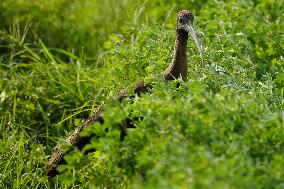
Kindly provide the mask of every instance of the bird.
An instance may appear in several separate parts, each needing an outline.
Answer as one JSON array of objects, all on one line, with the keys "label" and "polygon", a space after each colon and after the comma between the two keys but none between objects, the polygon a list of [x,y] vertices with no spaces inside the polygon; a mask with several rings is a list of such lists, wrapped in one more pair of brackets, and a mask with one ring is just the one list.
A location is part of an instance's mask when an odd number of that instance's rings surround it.
[{"label": "bird", "polygon": [[[175,80],[179,78],[185,81],[187,80],[188,65],[187,60],[187,47],[188,35],[190,34],[193,40],[199,51],[202,61],[202,65],[204,65],[203,53],[193,26],[194,16],[190,11],[183,9],[177,13],[176,36],[175,46],[172,61],[162,74],[161,74],[166,81]],[[81,148],[85,145],[86,142],[83,137],[80,136],[80,134],[86,127],[91,125],[95,122],[104,123],[102,115],[104,111],[104,107],[100,106],[84,123],[77,127],[73,133],[66,139],[66,143]],[[62,149],[60,145],[56,145],[55,149],[53,154],[49,160],[47,166],[47,176],[53,177],[58,174],[56,169],[58,165],[64,163],[64,154],[68,153]],[[116,94],[116,99],[121,102],[127,95],[130,88],[134,88],[134,94],[141,96],[141,94],[149,92],[152,87],[151,83],[146,85],[144,81],[139,81],[139,82],[129,87],[123,89]],[[87,143],[89,142],[87,139]]]},{"label": "bird", "polygon": [[184,10],[178,11],[177,18],[176,35],[176,39],[174,53],[173,58],[171,63],[163,73],[164,78],[167,80],[172,80],[176,79],[180,77],[185,81],[187,80],[187,73],[188,69],[187,58],[187,48],[188,34],[190,34],[196,45],[199,50],[202,61],[202,65],[204,65],[204,61],[202,49],[200,45],[196,34],[193,25],[194,17],[190,11]]}]

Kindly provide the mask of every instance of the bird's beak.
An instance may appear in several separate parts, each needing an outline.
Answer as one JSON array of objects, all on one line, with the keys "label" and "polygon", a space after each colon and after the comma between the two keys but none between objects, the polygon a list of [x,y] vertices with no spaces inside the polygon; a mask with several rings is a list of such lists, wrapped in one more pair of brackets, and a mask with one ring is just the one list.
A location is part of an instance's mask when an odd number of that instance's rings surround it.
[{"label": "bird's beak", "polygon": [[193,39],[195,43],[195,44],[199,50],[202,61],[202,65],[204,65],[204,61],[202,48],[199,43],[198,38],[196,34],[193,26],[192,23],[190,23],[186,25],[186,28],[185,28],[188,33],[190,33],[190,34]]}]

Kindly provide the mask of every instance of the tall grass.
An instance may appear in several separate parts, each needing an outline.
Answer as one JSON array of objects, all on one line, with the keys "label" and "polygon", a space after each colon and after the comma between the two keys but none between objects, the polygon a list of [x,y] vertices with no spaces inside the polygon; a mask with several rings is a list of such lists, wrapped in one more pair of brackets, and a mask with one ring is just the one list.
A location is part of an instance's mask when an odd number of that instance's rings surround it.
[{"label": "tall grass", "polygon": [[[36,35],[45,42],[50,47],[62,48],[66,50],[75,50],[76,54],[80,52],[84,52],[90,60],[97,59],[99,53],[103,52],[103,44],[108,38],[110,34],[121,34],[122,31],[130,30],[143,23],[152,24],[158,22],[165,24],[169,24],[173,27],[175,17],[171,16],[178,10],[183,7],[188,7],[187,3],[180,1],[159,1],[137,0],[122,0],[118,2],[111,0],[102,1],[98,0],[75,1],[65,0],[56,0],[46,1],[42,0],[36,1],[20,1],[4,0],[0,5],[1,12],[0,17],[2,27],[7,28],[12,25],[15,20],[22,24],[26,22],[27,19],[31,20],[32,25],[31,30],[28,34],[28,40],[33,41]],[[190,6],[191,9],[200,7],[203,1],[194,1]]]},{"label": "tall grass", "polygon": [[[284,145],[283,114],[284,105],[283,74],[283,1],[194,1],[190,4],[183,1],[157,1],[135,0],[115,2],[111,0],[102,1],[20,1],[3,0],[0,5],[1,30],[0,35],[0,147],[0,188],[84,188],[189,188],[282,188],[284,183],[283,160]],[[191,9],[195,16],[195,28],[203,44],[206,63],[205,68],[200,65],[201,61],[193,44],[189,42],[189,78],[187,82],[182,82],[178,91],[175,82],[165,83],[159,74],[171,60],[175,34],[175,13],[182,8]],[[102,126],[95,124],[85,134],[97,134],[88,147],[97,151],[84,156],[82,152],[76,149],[66,156],[67,165],[59,167],[61,175],[52,180],[45,175],[45,168],[47,160],[57,142],[63,139],[93,111],[102,103],[107,107],[104,116],[105,122]],[[110,99],[121,88],[142,79],[153,83],[152,95],[147,94],[133,100],[127,99],[120,104]],[[127,137],[121,142],[119,138],[120,132],[117,124],[122,122],[127,116],[131,118],[139,116],[145,119],[134,122],[137,128],[127,130]]]}]

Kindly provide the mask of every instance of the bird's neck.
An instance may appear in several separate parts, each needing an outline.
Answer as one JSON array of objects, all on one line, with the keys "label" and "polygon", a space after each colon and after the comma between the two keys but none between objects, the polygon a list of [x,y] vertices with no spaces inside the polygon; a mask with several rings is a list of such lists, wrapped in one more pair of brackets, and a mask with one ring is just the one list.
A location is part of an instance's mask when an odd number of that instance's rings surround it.
[{"label": "bird's neck", "polygon": [[187,47],[188,33],[182,30],[177,30],[176,36],[176,40],[173,58],[171,63],[164,73],[164,76],[166,80],[172,80],[177,78],[181,76],[183,80],[186,80],[187,78],[187,52],[186,54]]}]

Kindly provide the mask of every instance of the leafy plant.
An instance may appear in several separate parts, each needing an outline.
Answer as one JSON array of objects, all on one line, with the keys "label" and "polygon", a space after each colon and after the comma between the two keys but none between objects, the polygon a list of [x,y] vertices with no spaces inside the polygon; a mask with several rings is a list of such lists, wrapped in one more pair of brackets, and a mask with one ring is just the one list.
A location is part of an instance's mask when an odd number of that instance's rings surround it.
[{"label": "leafy plant", "polygon": [[[0,5],[1,30],[0,35],[0,146],[0,188],[167,188],[283,188],[284,184],[284,149],[283,52],[283,1],[193,1],[190,5],[183,1],[124,1],[116,2],[109,0],[103,2],[93,1],[18,1],[3,0]],[[170,61],[175,38],[175,12],[183,8],[190,9],[195,16],[195,27],[202,42],[206,63],[203,68],[197,51],[192,42],[188,43],[189,65],[189,79],[185,82],[180,80],[166,83],[160,75]],[[71,147],[71,152],[65,156],[66,164],[58,167],[60,175],[53,179],[48,178],[45,172],[47,160],[58,140],[63,140],[73,128],[83,122],[100,105],[104,105],[104,125],[96,123],[85,131],[84,136],[95,135],[82,151]],[[127,98],[120,103],[112,98],[121,89],[142,79],[153,84],[152,92],[133,99]],[[121,140],[121,130],[127,117],[137,128],[126,128],[126,136]],[[84,156],[89,149],[94,151]],[[181,86],[176,88],[177,81]]]}]

